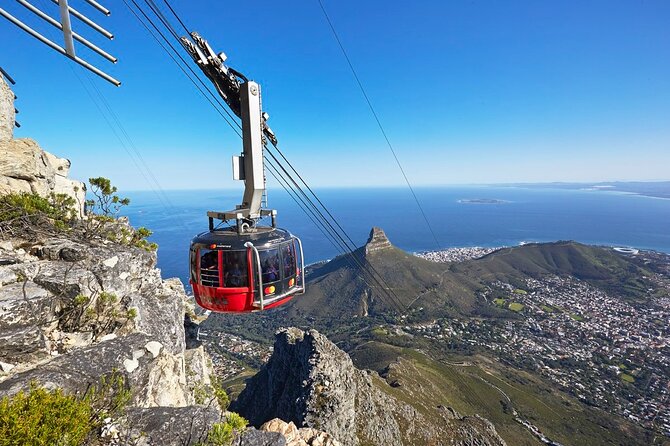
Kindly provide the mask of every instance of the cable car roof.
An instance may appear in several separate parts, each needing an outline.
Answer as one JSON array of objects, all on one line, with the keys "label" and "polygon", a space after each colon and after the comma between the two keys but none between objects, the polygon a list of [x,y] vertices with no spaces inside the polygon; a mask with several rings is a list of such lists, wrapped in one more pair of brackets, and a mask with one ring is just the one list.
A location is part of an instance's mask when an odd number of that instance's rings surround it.
[{"label": "cable car roof", "polygon": [[191,244],[204,245],[208,247],[215,244],[215,248],[220,249],[242,250],[246,249],[244,243],[251,241],[257,249],[261,249],[287,241],[293,238],[292,234],[284,229],[268,227],[257,227],[249,229],[245,234],[238,234],[236,228],[230,227],[211,231],[206,231],[199,234],[192,239]]}]

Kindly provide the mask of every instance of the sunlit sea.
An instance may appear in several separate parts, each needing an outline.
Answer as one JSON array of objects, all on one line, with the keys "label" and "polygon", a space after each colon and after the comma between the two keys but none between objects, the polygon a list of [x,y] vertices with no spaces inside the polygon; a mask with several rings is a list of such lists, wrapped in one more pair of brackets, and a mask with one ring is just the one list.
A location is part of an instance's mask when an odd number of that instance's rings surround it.
[{"label": "sunlit sea", "polygon": [[[573,240],[589,244],[622,246],[656,250],[670,253],[670,200],[608,191],[544,189],[478,186],[415,189],[432,228],[433,237],[407,188],[351,189],[324,189],[315,191],[357,245],[364,244],[373,225],[383,228],[392,243],[406,251],[415,252],[455,247],[478,246],[486,247],[511,246],[526,242]],[[137,191],[124,194],[132,200],[125,212],[134,226],[146,226],[154,232],[151,239],[159,244],[158,263],[165,277],[178,277],[187,284],[189,240],[197,233],[207,229],[207,210],[230,210],[241,200],[241,190]],[[329,259],[340,253],[283,190],[270,190],[268,195],[270,207],[278,210],[278,225],[302,238],[307,263]],[[497,203],[479,204],[468,200],[495,200]]]}]

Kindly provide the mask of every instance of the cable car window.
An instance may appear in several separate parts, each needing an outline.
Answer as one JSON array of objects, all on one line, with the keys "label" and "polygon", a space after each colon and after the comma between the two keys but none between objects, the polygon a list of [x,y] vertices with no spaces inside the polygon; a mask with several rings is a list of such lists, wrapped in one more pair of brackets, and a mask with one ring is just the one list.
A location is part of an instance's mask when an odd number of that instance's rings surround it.
[{"label": "cable car window", "polygon": [[218,251],[214,250],[206,250],[202,249],[200,252],[200,262],[201,284],[205,286],[215,287],[219,287],[218,258]]},{"label": "cable car window", "polygon": [[279,250],[275,248],[269,250],[259,251],[261,265],[262,271],[262,277],[263,283],[275,282],[280,279],[279,272],[279,264],[280,266],[279,257]]},{"label": "cable car window", "polygon": [[289,242],[281,247],[283,260],[284,274],[284,279],[295,275],[297,270],[296,263],[295,247],[293,241]]},{"label": "cable car window", "polygon": [[193,283],[195,283],[197,279],[197,272],[196,270],[197,266],[196,259],[197,253],[195,249],[191,249],[190,252],[190,278]]},{"label": "cable car window", "polygon": [[243,287],[248,286],[247,263],[247,251],[227,251],[223,253],[224,281],[225,287]]}]

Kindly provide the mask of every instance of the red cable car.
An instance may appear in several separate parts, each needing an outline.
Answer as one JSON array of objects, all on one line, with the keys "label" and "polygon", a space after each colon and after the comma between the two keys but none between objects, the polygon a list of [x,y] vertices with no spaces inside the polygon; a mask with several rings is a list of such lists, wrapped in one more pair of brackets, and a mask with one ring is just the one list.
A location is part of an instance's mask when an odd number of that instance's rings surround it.
[{"label": "red cable car", "polygon": [[[268,115],[262,112],[260,86],[224,64],[225,54],[216,54],[205,40],[196,33],[191,33],[192,41],[183,36],[181,42],[203,72],[215,85],[220,96],[242,121],[243,152],[241,156],[233,158],[233,178],[246,181],[242,203],[233,210],[224,212],[208,212],[209,230],[199,234],[191,240],[190,255],[190,281],[197,303],[203,308],[217,312],[246,312],[270,309],[288,302],[292,297],[305,292],[304,261],[301,240],[286,231],[276,227],[276,211],[262,208],[265,184],[263,151],[268,140],[276,147],[277,139],[267,123]],[[236,223],[224,228],[215,227],[214,220]],[[258,225],[263,217],[271,217],[272,227]]]},{"label": "red cable car", "polygon": [[191,242],[190,259],[191,268],[190,281],[197,302],[201,307],[217,312],[246,312],[273,308],[289,301],[294,295],[303,293],[305,288],[303,271],[304,265],[301,240],[283,229],[268,227],[260,227],[240,236],[234,228],[204,232],[196,236]]}]

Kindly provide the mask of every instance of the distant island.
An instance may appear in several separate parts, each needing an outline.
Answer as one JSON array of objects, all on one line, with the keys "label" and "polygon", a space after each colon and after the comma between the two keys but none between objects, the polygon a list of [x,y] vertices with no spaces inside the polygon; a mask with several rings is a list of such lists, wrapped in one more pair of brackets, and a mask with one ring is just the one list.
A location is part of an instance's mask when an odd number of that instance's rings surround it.
[{"label": "distant island", "polygon": [[508,203],[508,201],[495,199],[479,198],[475,198],[477,199],[462,199],[458,200],[459,203],[468,204],[503,204]]},{"label": "distant island", "polygon": [[511,187],[534,188],[568,189],[571,190],[587,190],[609,192],[627,193],[656,198],[670,199],[670,181],[657,181],[643,182],[640,181],[636,182],[609,182],[587,183],[567,183],[563,182],[543,183],[525,183],[503,184],[497,184],[494,186]]}]

